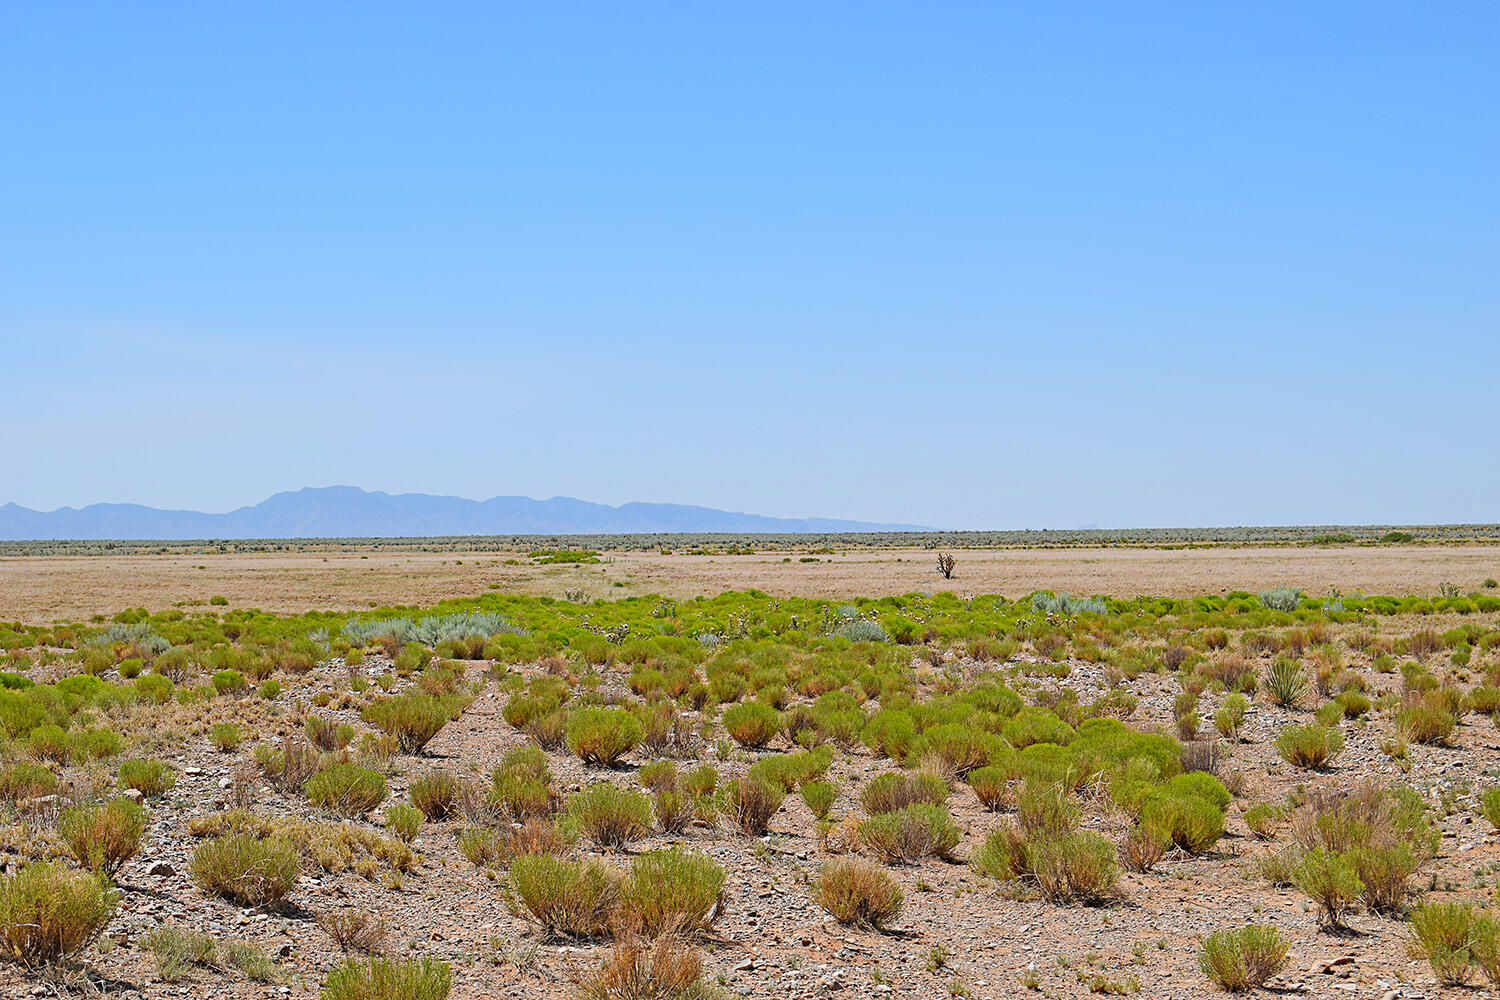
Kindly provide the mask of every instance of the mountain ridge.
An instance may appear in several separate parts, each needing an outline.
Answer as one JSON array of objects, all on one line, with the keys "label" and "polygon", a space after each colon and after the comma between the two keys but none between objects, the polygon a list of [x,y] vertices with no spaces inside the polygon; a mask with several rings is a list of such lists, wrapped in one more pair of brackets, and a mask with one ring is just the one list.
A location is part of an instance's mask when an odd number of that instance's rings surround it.
[{"label": "mountain ridge", "polygon": [[931,530],[920,526],[828,518],[780,518],[691,505],[636,502],[613,506],[558,495],[544,500],[518,496],[498,496],[483,500],[422,493],[393,494],[350,486],[329,486],[279,492],[258,503],[218,514],[124,503],[102,503],[40,511],[9,502],[0,507],[0,540],[169,540],[227,538],[415,537],[461,535],[698,533],[703,532],[790,533]]}]

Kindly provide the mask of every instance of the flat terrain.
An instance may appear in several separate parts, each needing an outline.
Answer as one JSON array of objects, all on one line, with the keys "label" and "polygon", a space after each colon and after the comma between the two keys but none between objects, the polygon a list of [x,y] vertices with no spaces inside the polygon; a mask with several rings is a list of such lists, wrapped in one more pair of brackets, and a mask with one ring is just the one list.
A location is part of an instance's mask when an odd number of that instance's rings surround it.
[{"label": "flat terrain", "polygon": [[876,549],[808,555],[805,550],[778,550],[750,555],[699,555],[633,551],[605,552],[601,565],[531,565],[525,553],[332,552],[102,556],[21,556],[0,558],[0,618],[47,622],[146,605],[152,609],[222,595],[234,606],[293,613],[310,609],[345,610],[396,604],[428,605],[441,600],[497,591],[561,596],[566,589],[580,588],[591,597],[616,598],[640,593],[682,598],[755,588],[774,595],[837,598],[951,590],[961,595],[996,593],[1015,598],[1039,589],[1082,594],[1183,596],[1294,585],[1309,593],[1430,594],[1449,581],[1467,593],[1500,573],[1500,544],[1436,545],[1329,547],[1263,547],[1190,549],[1094,548],[958,550],[955,578],[944,582],[934,570],[935,553],[924,549]]}]

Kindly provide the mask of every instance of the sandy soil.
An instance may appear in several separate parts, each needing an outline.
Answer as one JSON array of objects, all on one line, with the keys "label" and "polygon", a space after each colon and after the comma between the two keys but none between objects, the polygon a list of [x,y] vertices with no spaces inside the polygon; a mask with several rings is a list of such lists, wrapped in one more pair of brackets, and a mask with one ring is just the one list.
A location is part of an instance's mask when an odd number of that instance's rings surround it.
[{"label": "sandy soil", "polygon": [[565,588],[582,588],[595,598],[651,593],[680,598],[750,587],[785,596],[846,597],[950,589],[962,594],[995,593],[1017,596],[1039,589],[1120,596],[1216,593],[1237,589],[1257,591],[1286,583],[1319,595],[1333,590],[1385,594],[1434,593],[1441,582],[1452,582],[1467,592],[1500,573],[1500,545],[1378,547],[1158,549],[1020,549],[959,551],[955,578],[946,582],[936,573],[933,553],[918,549],[887,549],[808,557],[779,551],[745,556],[630,553],[609,554],[603,566],[508,565],[493,553],[345,553],[21,557],[0,559],[0,619],[47,621],[142,606],[154,609],[223,594],[232,604],[288,613],[316,609],[344,610],[397,603],[422,604],[494,590],[561,595]]}]

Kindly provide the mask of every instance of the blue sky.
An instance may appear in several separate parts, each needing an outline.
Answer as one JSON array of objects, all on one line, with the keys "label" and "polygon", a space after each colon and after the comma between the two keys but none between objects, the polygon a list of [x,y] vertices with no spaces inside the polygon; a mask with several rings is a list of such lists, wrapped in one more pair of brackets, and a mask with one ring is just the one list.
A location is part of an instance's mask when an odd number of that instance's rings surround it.
[{"label": "blue sky", "polygon": [[972,528],[1500,521],[1497,338],[1500,328],[1500,9],[1491,3],[613,5],[609,4],[31,5],[11,9],[0,42],[0,333],[9,363],[0,403],[6,499],[41,508],[109,500],[224,511],[287,488],[340,482],[393,491],[685,502],[778,515],[826,515]]}]

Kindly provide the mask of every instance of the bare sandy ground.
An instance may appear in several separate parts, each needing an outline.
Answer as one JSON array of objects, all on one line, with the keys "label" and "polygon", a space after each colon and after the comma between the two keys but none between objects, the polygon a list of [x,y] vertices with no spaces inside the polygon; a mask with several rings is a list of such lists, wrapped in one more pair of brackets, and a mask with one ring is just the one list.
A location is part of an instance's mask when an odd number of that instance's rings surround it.
[{"label": "bare sandy ground", "polygon": [[581,588],[594,598],[654,593],[679,599],[753,587],[775,594],[838,598],[948,589],[961,594],[1000,593],[1014,597],[1039,589],[1130,597],[1143,594],[1180,596],[1291,585],[1319,595],[1334,591],[1390,594],[1435,593],[1440,583],[1451,582],[1466,592],[1478,589],[1485,578],[1500,576],[1500,545],[1306,548],[1275,547],[1174,550],[1116,548],[960,550],[954,579],[945,582],[935,570],[935,554],[921,549],[864,550],[816,557],[818,562],[799,562],[804,553],[779,551],[739,556],[628,552],[607,555],[605,564],[588,566],[533,566],[519,553],[520,565],[504,565],[507,557],[493,553],[337,553],[17,557],[0,559],[0,620],[46,621],[143,606],[153,609],[224,595],[233,605],[288,613],[315,609],[344,610],[398,603],[421,604],[492,591],[561,595],[566,588]]}]

